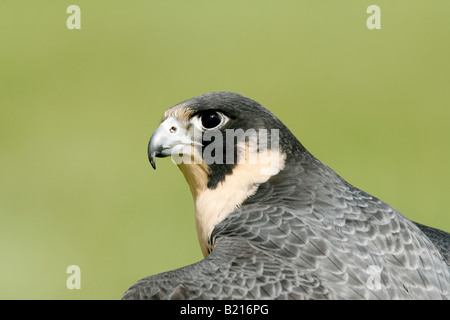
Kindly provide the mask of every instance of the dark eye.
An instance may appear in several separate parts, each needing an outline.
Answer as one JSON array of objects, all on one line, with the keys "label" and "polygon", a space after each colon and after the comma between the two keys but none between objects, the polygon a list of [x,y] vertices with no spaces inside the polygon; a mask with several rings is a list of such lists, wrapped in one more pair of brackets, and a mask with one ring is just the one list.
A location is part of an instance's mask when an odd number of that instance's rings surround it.
[{"label": "dark eye", "polygon": [[214,111],[208,111],[204,113],[203,113],[201,117],[201,121],[202,125],[205,129],[211,129],[217,127],[222,121],[222,117],[218,112]]}]

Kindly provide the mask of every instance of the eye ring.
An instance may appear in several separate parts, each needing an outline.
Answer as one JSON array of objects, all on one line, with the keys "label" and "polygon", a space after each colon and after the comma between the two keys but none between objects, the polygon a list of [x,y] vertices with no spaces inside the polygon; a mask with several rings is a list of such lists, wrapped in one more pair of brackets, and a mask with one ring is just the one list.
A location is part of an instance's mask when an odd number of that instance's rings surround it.
[{"label": "eye ring", "polygon": [[222,124],[224,119],[224,116],[218,112],[213,110],[209,110],[204,112],[200,115],[200,122],[203,128],[207,130],[216,128]]}]

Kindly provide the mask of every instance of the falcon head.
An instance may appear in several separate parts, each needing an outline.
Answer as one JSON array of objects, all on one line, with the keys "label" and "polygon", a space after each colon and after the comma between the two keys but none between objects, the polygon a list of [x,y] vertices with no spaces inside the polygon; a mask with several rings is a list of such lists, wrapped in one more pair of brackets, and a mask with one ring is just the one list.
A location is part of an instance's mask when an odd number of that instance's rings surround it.
[{"label": "falcon head", "polygon": [[215,226],[241,205],[257,191],[259,185],[277,175],[291,162],[295,160],[297,155],[307,151],[281,121],[268,110],[256,102],[239,94],[228,92],[212,92],[184,101],[168,109],[164,114],[162,122],[151,137],[148,147],[148,154],[151,165],[155,168],[156,157],[170,157],[179,167],[188,183],[195,202],[196,226],[200,244],[204,256],[208,255],[212,248],[209,237]]}]

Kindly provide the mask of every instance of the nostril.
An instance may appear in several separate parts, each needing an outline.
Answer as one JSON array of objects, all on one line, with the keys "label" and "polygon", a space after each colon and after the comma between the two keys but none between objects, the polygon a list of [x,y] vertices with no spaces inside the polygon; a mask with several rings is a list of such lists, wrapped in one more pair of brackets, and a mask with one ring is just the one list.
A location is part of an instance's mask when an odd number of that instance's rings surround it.
[{"label": "nostril", "polygon": [[174,126],[172,126],[169,130],[170,133],[175,133],[177,130],[178,129]]}]

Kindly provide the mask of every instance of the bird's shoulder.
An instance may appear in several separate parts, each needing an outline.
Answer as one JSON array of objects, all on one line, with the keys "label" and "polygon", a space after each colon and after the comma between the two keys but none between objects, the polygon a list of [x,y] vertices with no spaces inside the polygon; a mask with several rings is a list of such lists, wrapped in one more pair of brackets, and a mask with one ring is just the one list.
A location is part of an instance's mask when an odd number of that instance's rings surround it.
[{"label": "bird's shoulder", "polygon": [[[317,276],[326,287],[330,295],[342,298],[436,298],[449,295],[450,279],[449,270],[436,247],[430,240],[415,224],[389,205],[377,198],[348,184],[336,175],[330,179],[322,179],[323,183],[316,183],[310,186],[299,178],[299,182],[280,185],[274,180],[260,187],[260,194],[227,217],[214,231],[213,237],[230,236],[246,239],[252,246],[292,265],[303,273]],[[379,280],[380,287],[375,290],[367,290],[368,281],[375,278]]]}]

